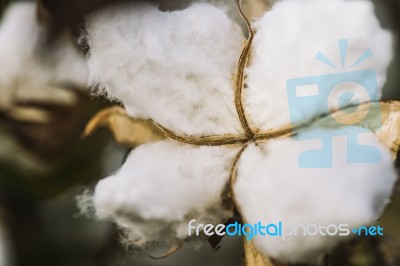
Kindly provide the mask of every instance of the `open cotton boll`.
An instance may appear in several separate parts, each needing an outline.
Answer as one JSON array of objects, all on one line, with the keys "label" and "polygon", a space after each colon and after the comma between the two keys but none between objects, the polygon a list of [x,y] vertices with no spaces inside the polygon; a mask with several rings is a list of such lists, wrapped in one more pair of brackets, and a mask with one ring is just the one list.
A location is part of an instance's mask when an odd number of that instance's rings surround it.
[{"label": "open cotton boll", "polygon": [[13,98],[27,98],[31,97],[36,98],[35,94],[52,94],[57,86],[71,85],[82,88],[86,87],[88,71],[85,61],[74,46],[72,41],[66,36],[57,41],[57,43],[50,47],[45,47],[44,40],[46,36],[46,28],[38,23],[36,16],[36,7],[34,2],[18,2],[10,5],[6,11],[0,26],[0,96],[0,106],[7,107],[11,104]]},{"label": "open cotton boll", "polygon": [[[285,262],[315,262],[341,241],[345,240],[352,236],[352,229],[364,225],[369,225],[378,219],[389,200],[396,177],[390,153],[378,142],[373,134],[368,132],[358,134],[358,144],[369,145],[379,153],[378,160],[370,163],[347,163],[350,148],[354,154],[358,152],[365,153],[368,147],[349,144],[345,136],[339,136],[344,132],[357,132],[361,128],[347,127],[339,130],[316,129],[300,134],[300,138],[304,134],[337,135],[333,138],[332,149],[326,147],[320,155],[332,153],[332,168],[300,168],[298,158],[304,151],[321,148],[321,142],[317,139],[302,140],[290,139],[272,140],[267,143],[258,146],[250,145],[243,153],[238,165],[237,180],[234,186],[234,191],[244,222],[252,224],[259,222],[265,224],[283,222],[283,233],[291,230],[287,226],[298,224],[306,226],[313,225],[348,224],[349,236],[323,236],[318,234],[305,236],[300,229],[297,236],[278,237],[257,235],[253,240],[258,250],[264,254]],[[334,228],[329,230],[334,233]]]},{"label": "open cotton boll", "polygon": [[[386,79],[386,71],[392,56],[392,38],[389,32],[381,28],[375,16],[372,2],[359,0],[283,0],[275,4],[272,9],[252,26],[256,31],[253,45],[251,65],[247,69],[247,80],[248,88],[245,92],[246,107],[255,126],[263,130],[276,129],[283,126],[287,126],[291,122],[295,124],[305,122],[322,113],[353,103],[359,103],[380,98],[382,88]],[[328,62],[324,63],[315,59],[318,52],[324,55],[334,66],[330,66]],[[372,56],[353,66],[368,49],[372,52]],[[291,80],[292,94],[287,94],[287,82],[290,78],[298,80]],[[352,72],[371,69],[373,72]],[[291,121],[289,108],[295,116]],[[339,39],[343,50],[342,55],[339,48]],[[320,76],[313,80],[312,76]],[[301,80],[296,78],[310,78]],[[334,74],[338,76],[328,76]]]},{"label": "open cotton boll", "polygon": [[196,3],[181,11],[163,12],[151,5],[130,3],[107,8],[87,18],[87,41],[90,48],[90,57],[88,61],[90,72],[90,84],[99,87],[110,97],[121,101],[130,115],[137,118],[151,119],[176,132],[194,135],[237,133],[242,131],[235,110],[232,83],[232,79],[237,61],[240,55],[244,38],[241,30],[237,23],[230,19],[224,10],[206,3]]},{"label": "open cotton boll", "polygon": [[231,162],[235,154],[235,149],[223,147],[209,147],[184,145],[168,140],[155,143],[142,145],[132,152],[120,170],[114,175],[101,180],[96,187],[93,200],[97,215],[103,218],[111,218],[122,227],[126,229],[131,237],[145,241],[185,239],[188,235],[187,224],[191,219],[195,219],[200,223],[220,223],[232,215],[232,206],[223,202],[222,195],[228,181]]}]

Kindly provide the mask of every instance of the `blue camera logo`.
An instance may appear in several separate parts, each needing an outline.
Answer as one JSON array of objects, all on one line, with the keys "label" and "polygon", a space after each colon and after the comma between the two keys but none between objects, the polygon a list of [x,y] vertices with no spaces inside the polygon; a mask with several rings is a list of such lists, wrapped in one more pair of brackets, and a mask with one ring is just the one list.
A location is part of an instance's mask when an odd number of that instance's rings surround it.
[{"label": "blue camera logo", "polygon": [[[376,73],[373,69],[369,69],[354,71],[350,69],[359,65],[372,56],[372,51],[369,49],[361,55],[355,63],[350,66],[349,71],[345,71],[346,56],[348,40],[344,39],[338,41],[342,65],[342,69],[339,73],[303,77],[291,79],[286,82],[290,116],[292,126],[296,126],[301,123],[311,119],[317,114],[322,113],[328,114],[333,110],[339,110],[345,107],[352,106],[356,106],[346,112],[353,112],[357,111],[357,105],[366,101],[375,101],[379,100],[379,92],[377,82]],[[361,125],[365,119],[370,113],[368,112],[363,118],[350,124],[344,121],[338,120],[332,117],[328,117],[333,128],[339,128],[334,130],[315,130],[307,132],[300,137],[296,135],[296,140],[304,140],[317,139],[321,140],[321,148],[317,150],[309,150],[300,154],[298,161],[300,168],[332,168],[332,141],[335,136],[347,136],[347,163],[376,163],[380,162],[380,153],[378,149],[372,146],[358,144],[357,137],[360,133],[368,132],[368,130],[357,126]],[[334,69],[338,70],[338,67],[331,62],[323,53],[317,52],[315,59]],[[349,127],[343,127],[344,124]]]}]

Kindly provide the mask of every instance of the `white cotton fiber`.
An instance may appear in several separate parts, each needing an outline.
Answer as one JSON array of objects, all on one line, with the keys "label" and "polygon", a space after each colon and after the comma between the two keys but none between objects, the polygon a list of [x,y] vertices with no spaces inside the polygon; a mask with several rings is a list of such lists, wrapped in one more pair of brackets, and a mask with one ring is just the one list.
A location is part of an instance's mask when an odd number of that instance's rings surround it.
[{"label": "white cotton fiber", "polygon": [[196,219],[198,223],[223,223],[232,213],[232,205],[223,203],[222,195],[228,181],[230,168],[236,149],[224,147],[202,147],[181,144],[168,140],[155,143],[142,145],[132,152],[120,170],[114,175],[101,180],[96,187],[94,197],[94,205],[98,216],[104,218],[111,218],[122,227],[126,229],[131,237],[143,241],[162,240],[169,241],[186,238],[188,233],[187,224],[192,219]]},{"label": "white cotton fiber", "polygon": [[[322,148],[319,138],[307,140],[286,139],[272,140],[265,144],[249,146],[242,155],[238,165],[237,181],[234,187],[234,192],[243,218],[246,223],[254,224],[260,221],[264,223],[277,223],[281,220],[284,224],[302,224],[306,226],[319,223],[323,225],[336,224],[349,224],[349,230],[362,225],[369,225],[379,218],[389,199],[396,177],[395,171],[389,151],[377,141],[373,133],[359,133],[358,144],[373,146],[378,150],[379,160],[372,163],[347,163],[348,142],[346,136],[337,136],[333,139],[332,150],[325,148],[325,154],[333,153],[333,164],[331,168],[300,168],[298,162],[299,155],[306,150]],[[281,237],[257,236],[254,240],[255,246],[264,254],[285,262],[315,262],[338,243],[351,237],[354,233],[350,232],[350,236],[306,236],[302,235],[287,237],[284,241]],[[316,135],[339,134],[340,130],[315,129],[309,132],[300,134],[300,138],[314,133]],[[359,128],[347,127],[345,132],[356,132]],[[365,146],[361,146],[362,151],[358,158],[365,153]],[[353,151],[358,148],[352,147]]]},{"label": "white cotton fiber", "polygon": [[[256,33],[253,45],[251,65],[247,68],[247,80],[248,88],[245,93],[246,109],[256,127],[263,130],[276,129],[290,124],[289,100],[294,100],[290,104],[295,116],[292,122],[297,123],[305,122],[319,114],[326,112],[326,108],[333,109],[351,103],[358,103],[379,98],[386,79],[386,71],[392,55],[392,38],[389,32],[381,28],[375,16],[372,1],[354,0],[283,0],[275,4],[272,9],[253,25]],[[376,72],[376,77],[369,73],[358,76],[354,75],[347,76],[339,75],[333,79],[333,83],[327,78],[321,78],[318,82],[312,81],[316,86],[308,86],[300,87],[301,81],[295,81],[297,91],[295,96],[288,98],[286,82],[291,79],[363,70],[370,69]],[[346,58],[343,67],[338,43],[339,39],[348,40]],[[338,69],[333,68],[315,59],[316,55],[319,51],[327,57]],[[370,48],[374,55],[358,65],[352,67],[359,57]],[[369,87],[374,87],[375,97],[370,97],[363,87],[357,84],[367,82]],[[344,82],[342,88],[335,87],[335,82]],[[306,101],[307,96],[312,96],[309,102],[303,105],[298,103]],[[350,93],[354,93],[353,98],[349,97]],[[372,84],[377,80],[377,86]],[[333,91],[331,95],[327,93]]]},{"label": "white cotton fiber", "polygon": [[232,83],[232,79],[244,39],[240,26],[229,18],[224,10],[205,3],[196,3],[181,11],[162,12],[150,4],[129,4],[112,6],[87,18],[87,39],[90,49],[90,57],[88,63],[90,71],[90,84],[99,87],[110,97],[121,101],[131,116],[153,120],[178,133],[197,135],[236,133],[242,130],[235,110]]},{"label": "white cotton fiber", "polygon": [[4,108],[9,106],[15,98],[29,98],[30,95],[41,94],[52,94],[54,87],[69,85],[82,88],[86,87],[88,72],[85,60],[74,46],[72,41],[66,36],[52,46],[47,46],[43,43],[46,36],[46,30],[43,25],[39,24],[36,18],[36,8],[34,2],[18,2],[10,5],[5,13],[0,26],[0,96],[0,107]]}]

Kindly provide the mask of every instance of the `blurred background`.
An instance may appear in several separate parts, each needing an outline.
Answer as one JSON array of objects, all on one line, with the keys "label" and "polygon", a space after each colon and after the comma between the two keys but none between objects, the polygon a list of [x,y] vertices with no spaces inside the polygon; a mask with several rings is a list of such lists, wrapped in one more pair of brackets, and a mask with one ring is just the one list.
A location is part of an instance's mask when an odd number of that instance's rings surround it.
[{"label": "blurred background", "polygon": [[[115,4],[116,0],[45,0],[31,1],[37,5],[35,17],[8,15],[7,9],[12,0],[0,0],[0,14],[2,21],[0,25],[0,266],[101,266],[132,265],[145,266],[158,265],[179,266],[183,265],[236,266],[243,265],[243,255],[241,239],[233,238],[223,239],[219,250],[215,252],[206,244],[200,248],[184,248],[166,259],[154,260],[146,256],[160,252],[159,247],[140,250],[119,244],[120,233],[113,224],[102,222],[83,216],[77,206],[76,196],[93,187],[97,181],[119,168],[130,149],[117,145],[108,131],[102,130],[87,139],[79,138],[86,123],[98,111],[110,105],[108,101],[100,97],[91,95],[86,83],[85,55],[88,51],[84,43],[77,44],[84,29],[83,19],[85,15],[103,6]],[[376,266],[385,265],[400,265],[400,196],[400,189],[394,193],[393,201],[379,222],[385,229],[385,237],[380,239],[360,238],[339,247],[329,258],[330,265]],[[383,26],[393,31],[394,35],[400,37],[400,0],[373,0],[376,7],[376,12]],[[384,99],[400,99],[399,45],[389,73],[389,77],[384,92]],[[171,10],[183,8],[190,4],[191,0],[154,0],[162,9]],[[230,6],[234,6],[234,0],[219,0]]]}]

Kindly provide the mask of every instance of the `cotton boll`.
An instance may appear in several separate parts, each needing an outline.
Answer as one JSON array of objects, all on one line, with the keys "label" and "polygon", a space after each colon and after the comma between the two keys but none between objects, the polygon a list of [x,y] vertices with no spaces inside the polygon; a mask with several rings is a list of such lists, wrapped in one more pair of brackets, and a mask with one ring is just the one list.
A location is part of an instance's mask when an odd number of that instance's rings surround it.
[{"label": "cotton boll", "polygon": [[35,3],[31,2],[19,2],[11,4],[7,10],[0,26],[0,95],[0,106],[7,107],[12,103],[13,98],[24,99],[32,97],[35,98],[35,94],[51,94],[55,91],[54,87],[66,85],[66,84],[78,87],[85,87],[87,82],[88,72],[85,60],[80,55],[73,43],[67,36],[62,37],[53,47],[45,47],[44,43],[44,39],[46,35],[46,28],[38,23],[36,19],[36,10]]},{"label": "cotton boll", "polygon": [[[253,122],[255,127],[263,130],[276,129],[290,124],[289,104],[295,114],[294,124],[305,122],[318,115],[327,112],[326,108],[333,109],[350,104],[351,100],[348,96],[353,96],[352,103],[359,103],[371,100],[377,100],[381,95],[381,91],[386,79],[386,71],[392,55],[392,38],[389,32],[381,28],[375,16],[372,2],[357,0],[283,0],[275,4],[272,9],[253,25],[256,32],[253,45],[251,64],[247,69],[247,80],[248,88],[245,92],[246,108]],[[319,80],[309,81],[295,81],[297,93],[289,98],[287,91],[287,81],[290,79],[312,77],[310,76],[322,76]],[[348,39],[347,50],[343,55],[345,60],[343,67],[338,42],[339,39]],[[318,52],[325,55],[337,69],[314,59]],[[358,65],[351,67],[369,48],[374,55]],[[356,71],[370,69],[377,74],[369,73],[358,75],[353,73],[346,76],[340,73]],[[368,84],[374,96],[367,95],[363,82]],[[343,83],[343,88],[336,88],[337,83]],[[304,105],[297,104],[308,99],[308,103]],[[339,74],[329,80],[329,74]],[[308,82],[312,85],[302,87]]]},{"label": "cotton boll", "polygon": [[94,197],[94,204],[98,216],[104,218],[111,218],[128,231],[135,238],[143,241],[185,239],[188,234],[187,224],[193,218],[199,223],[221,223],[231,215],[232,208],[229,204],[223,203],[222,194],[227,184],[231,164],[237,150],[225,147],[209,147],[185,145],[168,140],[151,144],[145,144],[134,150],[120,170],[114,175],[101,180],[96,187]]},{"label": "cotton boll", "polygon": [[228,17],[224,10],[205,3],[196,3],[183,10],[170,12],[162,12],[150,4],[129,3],[108,8],[87,18],[87,39],[90,49],[90,57],[88,61],[90,72],[90,84],[99,87],[111,97],[122,102],[130,115],[141,118],[151,119],[176,132],[194,135],[237,133],[242,130],[235,110],[232,83],[232,79],[241,50],[244,38],[240,27]]},{"label": "cotton boll", "polygon": [[[340,130],[314,129],[299,135],[300,139],[306,135],[336,135],[333,139],[332,150],[325,149],[323,154],[332,153],[333,163],[332,168],[300,168],[298,158],[304,151],[321,148],[321,141],[317,139],[302,140],[289,138],[285,139],[273,140],[261,145],[250,145],[243,153],[238,164],[237,180],[234,186],[234,192],[243,218],[246,223],[254,224],[259,221],[266,224],[282,222],[285,232],[285,225],[302,224],[306,226],[313,224],[330,225],[349,224],[349,230],[364,225],[369,225],[379,218],[389,199],[396,177],[390,154],[376,139],[372,133],[360,133],[357,140],[359,144],[372,146],[379,151],[379,160],[371,163],[348,163],[350,145],[345,136],[339,136],[344,132],[358,132],[361,128],[347,127]],[[258,250],[264,254],[285,262],[315,262],[338,243],[351,237],[353,233],[349,236],[304,236],[301,231],[297,236],[287,236],[284,241],[281,237],[257,236],[253,240]],[[359,150],[367,150],[366,146],[358,146]],[[353,153],[357,147],[352,145]]]}]

